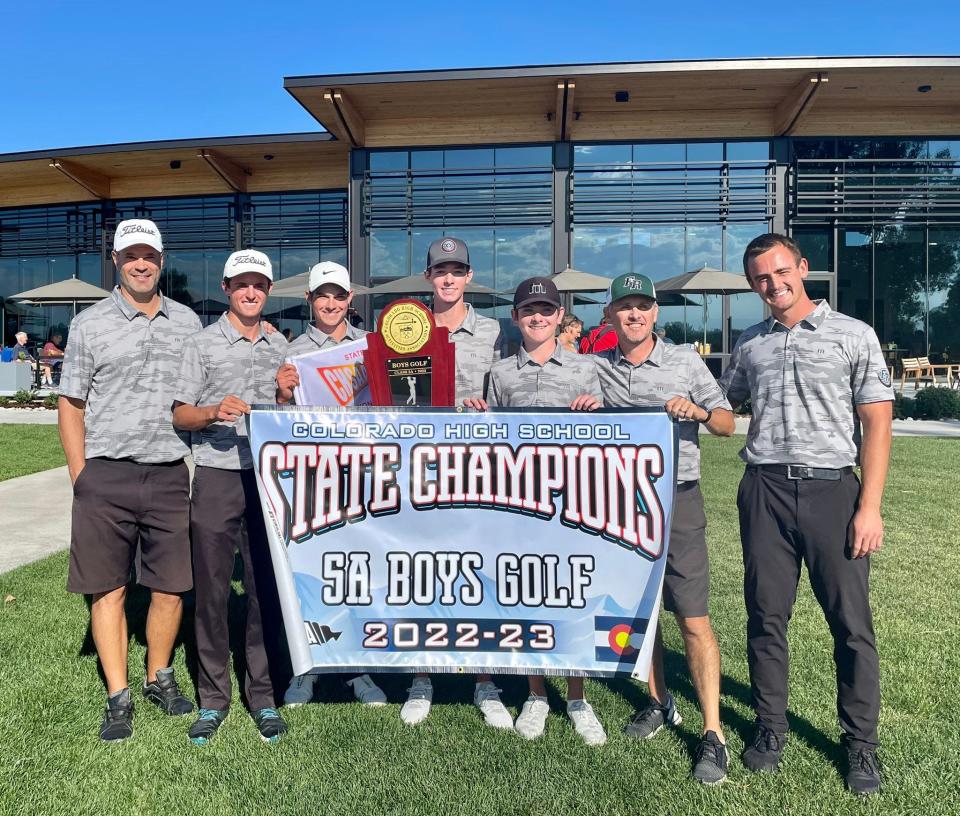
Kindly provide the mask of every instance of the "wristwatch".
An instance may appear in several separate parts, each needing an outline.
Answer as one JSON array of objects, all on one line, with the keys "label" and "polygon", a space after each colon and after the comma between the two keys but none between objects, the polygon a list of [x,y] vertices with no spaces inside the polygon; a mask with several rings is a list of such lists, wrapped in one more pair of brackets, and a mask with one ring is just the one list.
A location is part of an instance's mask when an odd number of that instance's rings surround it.
[{"label": "wristwatch", "polygon": [[705,424],[709,423],[709,422],[712,417],[712,413],[713,413],[712,409],[708,409],[706,417],[702,420],[700,420],[700,424]]}]

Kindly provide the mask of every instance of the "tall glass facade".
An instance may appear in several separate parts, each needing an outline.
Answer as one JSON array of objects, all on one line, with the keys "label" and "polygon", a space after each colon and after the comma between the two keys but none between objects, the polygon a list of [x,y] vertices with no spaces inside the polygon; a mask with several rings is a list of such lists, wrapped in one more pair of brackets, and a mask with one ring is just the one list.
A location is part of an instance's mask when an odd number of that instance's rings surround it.
[{"label": "tall glass facade", "polygon": [[[193,308],[205,324],[212,322],[227,308],[221,285],[223,264],[230,252],[238,248],[257,247],[272,257],[276,279],[301,273],[320,260],[347,261],[347,193],[342,190],[263,194],[141,199],[61,206],[0,209],[0,298],[5,298],[4,345],[11,345],[15,331],[27,331],[32,342],[44,342],[54,330],[65,335],[73,312],[72,306],[23,306],[5,299],[19,292],[75,276],[99,286],[109,287],[114,277],[108,246],[116,223],[127,218],[141,217],[155,220],[163,233],[166,260],[161,285],[165,294]],[[301,331],[308,316],[305,304],[280,299],[268,305],[268,316],[278,327]]]}]

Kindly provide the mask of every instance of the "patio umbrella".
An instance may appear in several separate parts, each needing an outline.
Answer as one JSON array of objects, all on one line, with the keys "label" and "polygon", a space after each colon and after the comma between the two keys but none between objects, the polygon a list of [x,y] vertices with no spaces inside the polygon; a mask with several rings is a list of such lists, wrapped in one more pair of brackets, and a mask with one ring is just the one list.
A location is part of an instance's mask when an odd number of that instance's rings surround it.
[{"label": "patio umbrella", "polygon": [[728,295],[752,291],[744,276],[719,270],[704,265],[698,269],[657,282],[655,286],[659,298],[661,293],[674,295],[703,294],[703,343],[706,347],[706,338],[708,310],[706,294]]},{"label": "patio umbrella", "polygon": [[[25,305],[45,305],[72,304],[74,316],[76,316],[78,303],[93,303],[110,296],[110,292],[79,279],[75,277],[29,290],[10,296],[8,300],[17,301]],[[5,306],[0,317],[0,326],[5,326]]]},{"label": "patio umbrella", "polygon": [[569,267],[554,275],[551,279],[556,286],[559,292],[595,292],[606,291],[609,287],[611,282],[610,278],[590,273],[584,272]]},{"label": "patio umbrella", "polygon": [[[274,284],[270,297],[277,298],[281,298],[302,299],[308,287],[309,271],[291,277],[282,279]],[[359,284],[352,284],[352,288],[355,296],[363,295],[369,292],[369,288]]]}]

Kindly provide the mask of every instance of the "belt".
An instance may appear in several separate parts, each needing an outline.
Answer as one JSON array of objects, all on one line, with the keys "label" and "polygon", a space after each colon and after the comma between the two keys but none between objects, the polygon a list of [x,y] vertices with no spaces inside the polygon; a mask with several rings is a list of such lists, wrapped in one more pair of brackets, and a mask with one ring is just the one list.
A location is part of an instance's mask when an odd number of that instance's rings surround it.
[{"label": "belt", "polygon": [[693,489],[697,487],[699,483],[698,480],[691,480],[689,481],[678,482],[676,488],[676,492],[685,492]]},{"label": "belt", "polygon": [[754,465],[748,466],[758,470],[783,476],[791,480],[816,480],[839,481],[842,476],[853,472],[853,467],[849,466],[837,469],[816,468],[798,465],[787,465],[766,464],[762,465]]}]

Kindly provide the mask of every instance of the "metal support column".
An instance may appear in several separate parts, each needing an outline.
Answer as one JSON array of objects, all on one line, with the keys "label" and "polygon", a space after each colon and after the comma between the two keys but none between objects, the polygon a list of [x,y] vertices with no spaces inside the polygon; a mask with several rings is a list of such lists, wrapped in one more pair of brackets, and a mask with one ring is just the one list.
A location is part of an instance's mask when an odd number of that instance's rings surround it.
[{"label": "metal support column", "polygon": [[790,198],[790,191],[788,186],[790,181],[789,167],[790,157],[790,148],[789,139],[773,139],[772,146],[772,156],[776,163],[775,172],[773,208],[771,226],[771,230],[776,233],[787,234],[788,224],[788,210]]},{"label": "metal support column", "polygon": [[105,199],[102,203],[101,218],[101,287],[107,290],[111,290],[117,282],[114,265],[112,259],[112,239],[116,224],[116,211],[114,201]]},{"label": "metal support column", "polygon": [[[363,189],[364,178],[368,159],[368,151],[361,149],[351,149],[349,158],[350,174],[348,186],[348,266],[353,282],[369,286],[371,279],[369,260],[369,242],[367,232],[364,226]],[[364,320],[364,326],[372,328],[373,322],[372,298],[363,298],[355,303]]]},{"label": "metal support column", "polygon": [[573,162],[573,146],[568,142],[555,142],[553,148],[553,202],[552,269],[554,273],[560,272],[571,265],[572,247],[572,228],[570,191]]}]

